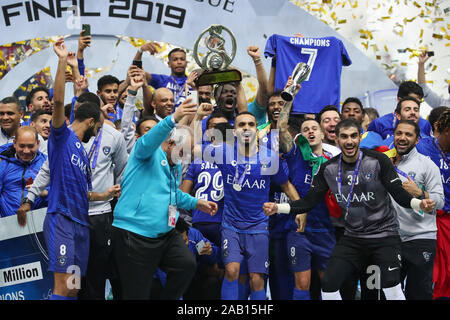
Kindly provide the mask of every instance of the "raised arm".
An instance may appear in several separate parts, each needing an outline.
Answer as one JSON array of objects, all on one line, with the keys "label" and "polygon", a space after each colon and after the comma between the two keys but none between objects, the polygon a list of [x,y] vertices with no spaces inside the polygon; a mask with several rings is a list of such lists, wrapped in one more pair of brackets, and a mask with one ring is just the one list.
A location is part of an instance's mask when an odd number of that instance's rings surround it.
[{"label": "raised arm", "polygon": [[[147,51],[148,52],[152,55],[153,55],[158,52],[161,48],[160,45],[156,42],[149,42],[140,47],[137,52],[134,58],[134,60],[140,61],[141,59],[142,61],[142,56],[143,52]],[[148,84],[151,80],[151,74],[147,72],[146,73],[146,80]]]},{"label": "raised arm", "polygon": [[[65,72],[67,64],[67,60],[69,53],[65,45],[63,38],[59,38],[55,43],[53,47],[54,51],[59,58],[57,70],[54,83],[54,108],[52,116],[52,125],[54,128],[58,128],[62,127],[65,121],[64,99],[65,91]],[[75,53],[70,53],[70,55],[75,55]]]},{"label": "raised arm", "polygon": [[256,98],[256,101],[258,105],[265,108],[267,107],[268,93],[268,79],[266,71],[264,68],[261,58],[260,48],[257,46],[250,46],[247,48],[247,52],[252,59],[254,63],[256,71],[256,74],[258,82],[258,86]]},{"label": "raised arm", "polygon": [[418,63],[418,73],[417,77],[418,81],[417,80],[418,84],[426,84],[425,69],[424,67],[426,62],[429,58],[426,50],[423,50],[419,56]]},{"label": "raised arm", "polygon": [[[288,130],[288,124],[289,116],[292,106],[294,99],[292,101],[286,102],[281,112],[280,113],[279,118],[277,122],[277,126],[280,132],[280,151],[283,153],[289,153],[292,148],[293,148],[294,144],[293,138]],[[289,77],[286,87],[290,86],[293,82],[291,77]],[[297,93],[300,88],[300,85],[297,85],[297,89],[294,93],[294,97]]]}]

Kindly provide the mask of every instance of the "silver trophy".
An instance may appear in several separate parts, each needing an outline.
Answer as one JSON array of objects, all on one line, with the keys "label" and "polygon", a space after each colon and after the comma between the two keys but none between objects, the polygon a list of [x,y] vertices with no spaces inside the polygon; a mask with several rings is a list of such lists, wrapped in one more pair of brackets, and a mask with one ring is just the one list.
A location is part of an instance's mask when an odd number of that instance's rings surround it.
[{"label": "silver trophy", "polygon": [[310,72],[310,66],[302,62],[299,62],[293,71],[291,76],[293,80],[293,84],[287,88],[281,93],[281,97],[286,101],[292,101],[294,97],[294,93],[298,84],[301,84],[308,76]]},{"label": "silver trophy", "polygon": [[[238,81],[242,81],[242,75],[237,69],[228,69],[236,54],[237,47],[235,38],[231,31],[225,27],[220,25],[212,25],[201,33],[194,45],[193,51],[195,60],[201,69],[195,82],[197,86],[224,83]],[[230,56],[226,51],[225,46],[226,41],[223,32],[224,30],[230,35],[232,47]],[[200,56],[199,47],[201,43],[204,43],[209,52]],[[204,42],[201,41],[205,35]]]}]

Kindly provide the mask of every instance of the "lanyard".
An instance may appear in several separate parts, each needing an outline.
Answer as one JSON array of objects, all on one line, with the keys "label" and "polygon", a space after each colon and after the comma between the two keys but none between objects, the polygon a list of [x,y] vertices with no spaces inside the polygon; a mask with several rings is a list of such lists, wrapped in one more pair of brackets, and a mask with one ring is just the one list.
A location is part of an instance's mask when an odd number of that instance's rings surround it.
[{"label": "lanyard", "polygon": [[408,179],[409,178],[414,181],[414,179],[412,178],[407,174],[396,166],[394,166],[397,173],[398,173],[404,177]]},{"label": "lanyard", "polygon": [[[100,128],[98,132],[90,149],[88,156],[89,163],[91,163],[91,158],[92,160],[91,168],[94,169],[95,169],[98,157],[99,150],[101,142],[102,136],[102,128]],[[93,156],[93,160],[92,158]]]},{"label": "lanyard", "polygon": [[[172,205],[172,172],[173,168],[171,167],[170,166],[169,179],[169,184],[170,196],[169,205]],[[176,181],[178,180],[178,172],[175,168],[175,178],[176,176],[175,183],[175,194],[176,194]],[[175,196],[175,205],[177,208],[177,199],[176,195]]]},{"label": "lanyard", "polygon": [[[86,175],[88,187],[88,191],[92,191],[92,174],[91,167],[88,165],[86,165]],[[84,157],[85,157],[88,161],[82,160],[87,164],[89,164],[89,159],[88,155],[86,151],[82,145],[79,147],[82,149]],[[76,135],[72,127],[68,127],[69,131],[70,130]]]},{"label": "lanyard", "polygon": [[450,166],[449,164],[449,160],[448,158],[441,148],[437,140],[437,137],[436,139],[435,137],[434,142],[436,146],[439,150],[443,159],[447,165],[448,166]]},{"label": "lanyard", "polygon": [[[347,210],[347,213],[345,217],[346,219],[348,212],[348,208],[350,207],[351,199],[353,195],[354,191],[354,188],[357,178],[360,167],[361,162],[363,153],[360,151],[358,158],[352,178],[352,181],[347,201],[345,201],[345,206]],[[338,192],[341,196],[343,201],[344,199],[342,196],[342,154],[341,154],[338,165],[337,182]]]}]

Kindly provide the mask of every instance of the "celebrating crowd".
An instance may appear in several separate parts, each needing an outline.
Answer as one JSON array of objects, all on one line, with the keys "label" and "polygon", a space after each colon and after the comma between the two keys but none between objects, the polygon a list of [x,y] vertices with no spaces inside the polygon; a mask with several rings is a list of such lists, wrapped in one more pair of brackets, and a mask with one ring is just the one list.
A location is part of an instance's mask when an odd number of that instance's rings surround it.
[{"label": "celebrating crowd", "polygon": [[[105,299],[105,284],[110,281],[113,299],[256,300],[346,300],[363,299],[426,300],[450,297],[450,194],[449,186],[450,100],[439,97],[426,84],[424,66],[429,58],[425,50],[418,59],[418,82],[406,81],[399,85],[396,104],[390,113],[379,116],[375,108],[364,108],[359,98],[346,96],[342,105],[329,104],[308,112],[298,112],[297,97],[305,101],[316,99],[306,86],[289,77],[279,86],[277,69],[284,54],[266,48],[264,55],[273,59],[268,75],[262,62],[262,49],[252,45],[247,46],[248,61],[253,63],[258,84],[256,97],[249,103],[240,81],[198,86],[196,80],[203,71],[198,69],[187,76],[186,51],[177,47],[168,54],[169,75],[151,73],[151,66],[138,66],[143,54],[154,55],[159,49],[158,42],[148,42],[137,50],[125,75],[106,75],[97,80],[97,92],[89,92],[83,51],[90,50],[92,37],[79,35],[77,52],[70,52],[62,37],[53,46],[58,65],[52,88],[36,87],[28,93],[25,109],[13,95],[0,101],[0,217],[16,215],[19,226],[26,226],[31,209],[47,208],[43,231],[54,283],[51,300]],[[66,284],[72,279],[71,265],[80,269],[81,286],[75,288]],[[433,108],[427,119],[420,117],[420,107],[423,99]],[[73,85],[75,97],[65,95],[66,85]],[[284,100],[283,89],[294,93],[292,99]],[[142,109],[137,108],[138,92],[143,96]],[[329,57],[315,65],[329,64]],[[346,65],[352,63],[346,55]]]}]

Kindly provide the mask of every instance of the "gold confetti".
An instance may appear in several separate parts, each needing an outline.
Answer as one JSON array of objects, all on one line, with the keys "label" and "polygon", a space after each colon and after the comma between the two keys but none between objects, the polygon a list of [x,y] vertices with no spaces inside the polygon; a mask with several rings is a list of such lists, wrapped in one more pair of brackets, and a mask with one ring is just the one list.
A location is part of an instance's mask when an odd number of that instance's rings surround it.
[{"label": "gold confetti", "polygon": [[343,24],[347,22],[347,20],[345,19],[341,19],[343,20],[339,20],[338,23],[339,24]]},{"label": "gold confetti", "polygon": [[439,34],[435,34],[435,32],[432,36],[433,38],[440,39],[440,40],[443,39],[443,36]]},{"label": "gold confetti", "polygon": [[333,11],[330,17],[335,21],[337,20],[336,12]]},{"label": "gold confetti", "polygon": [[434,65],[431,71],[433,72],[434,71],[437,69],[437,65]]},{"label": "gold confetti", "polygon": [[[418,8],[421,8],[420,4],[418,4],[415,0],[413,4]],[[406,3],[405,2],[405,4],[406,4]]]},{"label": "gold confetti", "polygon": [[402,66],[407,66],[407,63],[406,62],[402,62],[401,65]]},{"label": "gold confetti", "polygon": [[421,37],[422,39],[423,35],[424,32],[422,28],[419,36],[420,39]]}]

